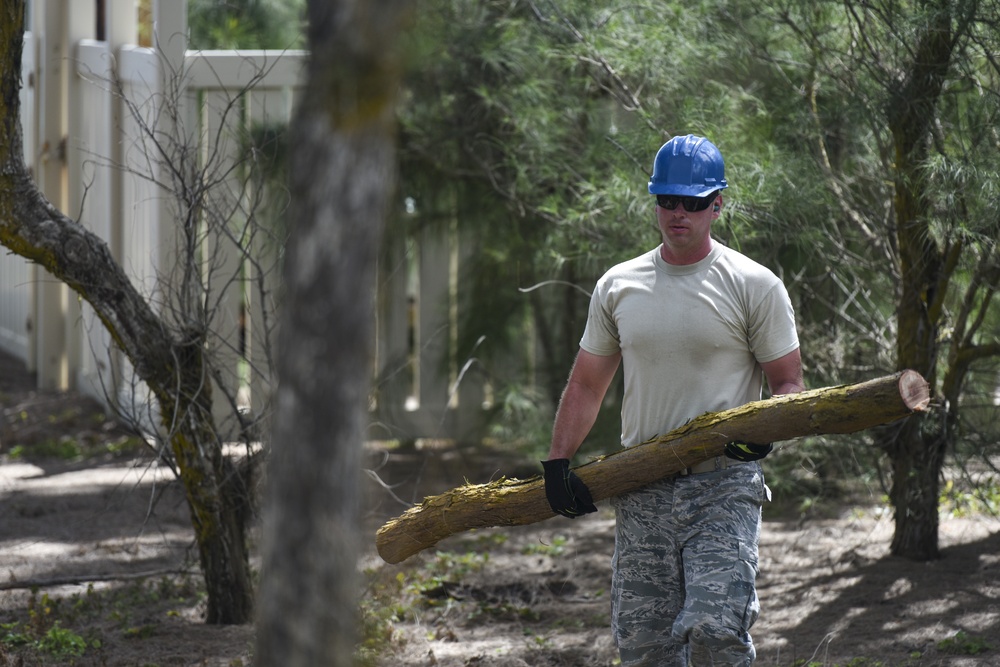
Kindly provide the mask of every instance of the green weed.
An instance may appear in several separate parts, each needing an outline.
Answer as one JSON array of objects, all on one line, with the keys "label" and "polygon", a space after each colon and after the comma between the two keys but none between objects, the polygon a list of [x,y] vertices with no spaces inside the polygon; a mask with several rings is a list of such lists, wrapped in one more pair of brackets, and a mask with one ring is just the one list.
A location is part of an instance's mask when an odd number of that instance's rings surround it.
[{"label": "green weed", "polygon": [[47,653],[59,658],[76,657],[82,656],[88,647],[88,642],[82,637],[71,630],[61,627],[57,620],[36,643],[36,647],[40,652]]},{"label": "green weed", "polygon": [[405,618],[408,612],[408,603],[401,601],[406,577],[402,572],[393,577],[387,576],[387,571],[382,569],[374,570],[370,569],[365,572],[367,590],[360,602],[360,616],[359,620],[360,640],[355,650],[355,659],[359,667],[375,667],[380,656],[391,650],[396,638],[394,623]]},{"label": "green weed", "polygon": [[97,592],[91,584],[85,592],[62,598],[32,590],[21,618],[12,618],[8,615],[0,626],[0,654],[7,653],[10,660],[23,661],[26,655],[49,656],[62,660],[71,660],[82,656],[92,649],[101,649],[105,644],[99,631],[82,629],[112,622],[125,637],[144,638],[154,633],[157,627],[155,623],[132,624],[131,619],[140,613],[146,615],[151,607],[165,607],[171,604],[192,605],[197,594],[195,583],[187,577],[175,579],[165,577],[158,580],[135,581],[123,586]]},{"label": "green weed", "polygon": [[983,480],[970,490],[961,490],[956,487],[953,480],[948,480],[942,489],[939,500],[940,511],[944,515],[956,518],[960,518],[984,514],[995,514],[1000,512],[1000,482],[996,479],[991,477]]},{"label": "green weed", "polygon": [[361,638],[355,650],[356,661],[360,667],[374,667],[383,656],[390,655],[398,638],[394,628],[394,623],[412,619],[423,609],[441,604],[439,600],[430,600],[424,594],[438,589],[472,572],[480,570],[489,561],[489,555],[485,553],[469,552],[461,553],[439,551],[428,561],[420,567],[394,573],[384,568],[365,571],[367,589],[360,602],[360,620]]},{"label": "green weed", "polygon": [[88,641],[72,630],[61,627],[59,621],[55,621],[49,628],[39,635],[35,634],[30,626],[24,626],[19,622],[0,624],[0,629],[3,633],[0,637],[0,643],[10,648],[29,647],[40,653],[47,654],[60,659],[83,656],[89,646],[100,647],[99,640]]},{"label": "green weed", "polygon": [[982,638],[967,634],[963,631],[959,631],[953,636],[937,643],[937,648],[943,652],[956,655],[974,655],[991,650],[994,648],[991,644]]},{"label": "green weed", "polygon": [[75,461],[96,457],[108,456],[116,458],[140,453],[147,445],[141,437],[126,436],[112,441],[79,442],[71,438],[48,439],[28,445],[17,445],[11,448],[7,455],[13,460],[31,460],[52,459],[66,461]]},{"label": "green weed", "polygon": [[562,554],[568,541],[566,537],[562,536],[555,536],[552,540],[551,544],[545,544],[541,543],[528,545],[522,549],[522,554],[527,555],[533,555],[558,556]]}]

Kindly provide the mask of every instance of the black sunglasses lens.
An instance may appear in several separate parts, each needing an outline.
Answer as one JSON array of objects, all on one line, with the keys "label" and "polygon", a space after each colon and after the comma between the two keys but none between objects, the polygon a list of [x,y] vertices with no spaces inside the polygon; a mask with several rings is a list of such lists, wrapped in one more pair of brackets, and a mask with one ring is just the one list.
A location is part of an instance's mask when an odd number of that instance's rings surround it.
[{"label": "black sunglasses lens", "polygon": [[714,195],[710,195],[708,196],[699,198],[693,197],[684,198],[683,204],[686,211],[692,212],[696,212],[704,210],[709,207],[714,199]]},{"label": "black sunglasses lens", "polygon": [[681,198],[677,196],[669,195],[657,195],[656,199],[658,205],[662,208],[669,210],[674,210],[680,202]]},{"label": "black sunglasses lens", "polygon": [[689,212],[698,212],[704,210],[709,207],[715,198],[715,192],[705,197],[685,197],[673,195],[657,195],[657,204],[661,207],[668,210],[673,210],[677,208],[678,204],[682,204],[684,209]]}]

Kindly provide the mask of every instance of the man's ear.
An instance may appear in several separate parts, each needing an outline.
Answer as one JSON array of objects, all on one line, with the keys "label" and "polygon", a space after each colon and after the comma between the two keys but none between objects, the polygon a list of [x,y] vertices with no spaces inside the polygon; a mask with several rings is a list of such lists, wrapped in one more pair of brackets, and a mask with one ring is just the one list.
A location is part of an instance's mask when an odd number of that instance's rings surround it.
[{"label": "man's ear", "polygon": [[713,206],[713,212],[718,213],[721,211],[722,197],[720,193],[717,198]]}]

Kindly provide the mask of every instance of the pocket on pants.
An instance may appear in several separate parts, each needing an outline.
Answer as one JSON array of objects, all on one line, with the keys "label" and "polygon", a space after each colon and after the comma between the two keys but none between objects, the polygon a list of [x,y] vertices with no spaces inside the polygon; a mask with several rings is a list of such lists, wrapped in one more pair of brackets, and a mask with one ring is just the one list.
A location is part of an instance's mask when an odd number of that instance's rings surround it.
[{"label": "pocket on pants", "polygon": [[739,546],[739,558],[734,570],[730,588],[730,598],[732,602],[732,610],[736,618],[741,633],[747,634],[759,616],[760,610],[760,605],[755,586],[755,580],[759,571],[758,566],[756,549],[751,545],[741,542]]}]

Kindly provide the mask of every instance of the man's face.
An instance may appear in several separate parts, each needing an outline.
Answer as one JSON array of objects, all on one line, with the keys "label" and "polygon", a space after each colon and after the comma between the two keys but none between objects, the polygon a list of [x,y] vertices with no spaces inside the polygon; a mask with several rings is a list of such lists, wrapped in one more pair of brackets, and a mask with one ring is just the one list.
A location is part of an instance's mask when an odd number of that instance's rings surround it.
[{"label": "man's face", "polygon": [[715,206],[722,207],[722,196],[716,193],[713,203],[703,210],[694,212],[686,210],[684,206],[678,203],[672,210],[658,204],[655,206],[657,221],[663,243],[662,255],[665,261],[672,264],[689,264],[694,263],[707,256],[711,249],[710,229],[712,221],[720,215]]}]

